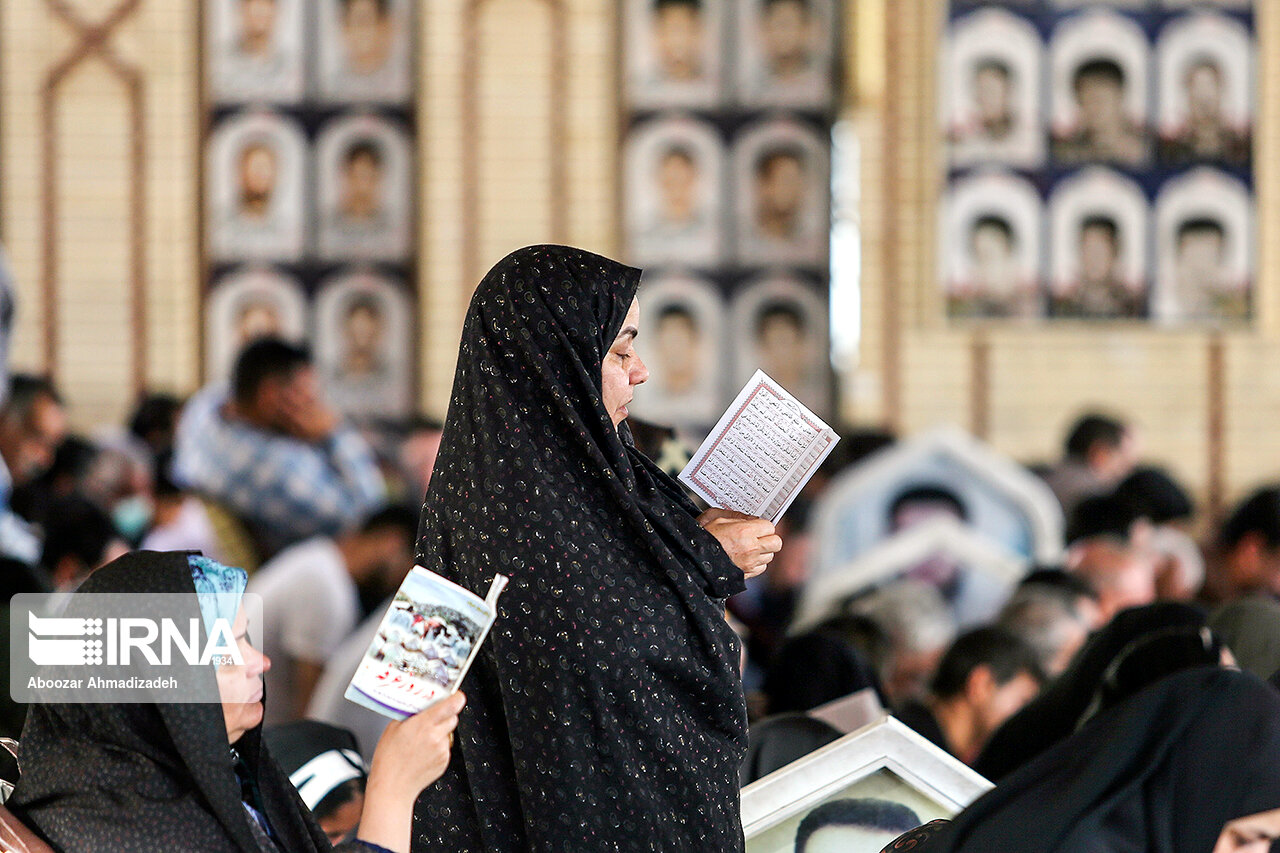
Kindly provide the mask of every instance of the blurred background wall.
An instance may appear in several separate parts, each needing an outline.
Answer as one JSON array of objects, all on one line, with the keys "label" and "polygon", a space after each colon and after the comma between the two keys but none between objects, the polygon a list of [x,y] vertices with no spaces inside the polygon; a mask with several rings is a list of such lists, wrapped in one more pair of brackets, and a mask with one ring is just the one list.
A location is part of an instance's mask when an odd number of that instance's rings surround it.
[{"label": "blurred background wall", "polygon": [[[948,323],[937,267],[937,214],[942,186],[937,66],[947,12],[943,0],[860,0],[843,3],[836,226],[853,240],[833,240],[838,267],[832,313],[841,416],[849,423],[888,426],[907,433],[940,423],[958,424],[1026,462],[1055,458],[1069,421],[1085,406],[1101,406],[1127,416],[1141,429],[1149,460],[1166,464],[1213,505],[1240,493],[1280,469],[1280,432],[1270,427],[1280,404],[1280,282],[1276,281],[1277,152],[1280,132],[1280,5],[1257,4],[1258,59],[1254,145],[1259,238],[1254,319],[1240,328],[1169,330],[1138,324],[967,325]],[[0,0],[0,232],[17,279],[20,303],[14,358],[17,367],[54,373],[80,427],[121,420],[141,388],[191,392],[203,381],[202,142],[208,117],[201,69],[204,23],[197,3],[150,0]],[[417,393],[420,409],[441,417],[447,404],[459,329],[471,289],[492,262],[513,248],[532,242],[566,242],[611,255],[621,255],[621,33],[617,4],[595,0],[429,0],[416,15],[416,191]]]}]

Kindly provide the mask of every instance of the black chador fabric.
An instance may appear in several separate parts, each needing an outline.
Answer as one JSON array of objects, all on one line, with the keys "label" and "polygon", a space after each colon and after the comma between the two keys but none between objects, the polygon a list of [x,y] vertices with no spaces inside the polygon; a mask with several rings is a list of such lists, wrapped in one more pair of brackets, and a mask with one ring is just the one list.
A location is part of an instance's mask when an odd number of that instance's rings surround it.
[{"label": "black chador fabric", "polygon": [[[32,706],[21,741],[22,776],[9,804],[16,816],[64,853],[107,850],[117,853],[196,851],[206,852],[275,850],[245,811],[220,704],[49,704]],[[256,784],[262,807],[282,849],[290,853],[329,850],[328,842],[311,819],[288,780],[261,748],[261,726],[246,733],[235,747]],[[92,575],[79,590],[86,593],[186,593],[192,596],[192,614],[199,614],[187,554],[140,552],[122,557]]]},{"label": "black chador fabric", "polygon": [[746,743],[746,717],[735,637],[725,622],[722,599],[743,588],[743,576],[704,529],[676,483],[630,446],[629,433],[615,431],[601,399],[601,361],[618,334],[638,285],[639,271],[580,250],[543,245],[517,251],[497,264],[479,285],[468,312],[441,450],[422,515],[419,561],[482,596],[495,572],[511,577],[490,636],[463,685],[468,697],[449,770],[419,801],[415,820],[414,851],[736,851],[742,847],[737,778]]},{"label": "black chador fabric", "polygon": [[1009,777],[959,815],[953,824],[920,850],[966,853],[1014,850],[1092,853],[1127,851],[1157,853],[1204,853],[1211,850],[1227,821],[1280,807],[1280,695],[1250,674],[1202,666],[1169,676],[1090,721],[1083,729]]},{"label": "black chador fabric", "polygon": [[1003,724],[994,734],[973,765],[975,770],[993,782],[997,782],[1050,747],[1072,734],[1093,702],[1113,660],[1134,642],[1147,635],[1167,629],[1182,627],[1199,628],[1205,625],[1208,616],[1199,608],[1175,602],[1163,602],[1124,610],[1091,638],[1075,657],[1067,669],[1034,700]]}]

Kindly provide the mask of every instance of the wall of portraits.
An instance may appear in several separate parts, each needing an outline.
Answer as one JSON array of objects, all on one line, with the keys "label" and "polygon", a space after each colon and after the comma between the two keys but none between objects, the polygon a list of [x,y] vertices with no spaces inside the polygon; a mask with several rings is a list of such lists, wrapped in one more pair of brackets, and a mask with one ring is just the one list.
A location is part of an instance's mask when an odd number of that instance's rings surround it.
[{"label": "wall of portraits", "polygon": [[414,4],[406,0],[205,0],[204,55],[207,126],[204,173],[206,282],[205,378],[224,378],[239,348],[266,332],[310,342],[333,403],[355,418],[407,415],[414,403],[412,348],[415,337],[413,156],[415,121],[413,46]]},{"label": "wall of portraits", "polygon": [[712,425],[744,380],[761,367],[819,414],[831,414],[832,382],[827,354],[831,131],[837,88],[838,4],[833,0],[626,0],[621,6],[624,41],[624,94],[628,129],[623,142],[623,205],[626,252],[630,261],[646,270],[640,297],[648,325],[661,320],[662,334],[649,336],[643,353],[655,377],[636,394],[636,414],[695,433]]},{"label": "wall of portraits", "polygon": [[1170,326],[1243,324],[1252,318],[1255,250],[1253,148],[1255,27],[1252,2],[1178,2],[1174,0],[1010,0],[982,3],[951,0],[941,65],[940,108],[947,176],[939,230],[939,270],[949,318],[957,320],[1038,320],[1133,321]]}]

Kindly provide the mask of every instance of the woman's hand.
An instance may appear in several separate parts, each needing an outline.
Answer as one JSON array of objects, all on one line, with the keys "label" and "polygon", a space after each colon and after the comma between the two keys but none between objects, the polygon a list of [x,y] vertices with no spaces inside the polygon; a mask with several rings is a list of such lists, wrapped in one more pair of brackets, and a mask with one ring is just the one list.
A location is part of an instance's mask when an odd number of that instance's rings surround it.
[{"label": "woman's hand", "polygon": [[712,508],[702,513],[698,518],[698,522],[717,539],[733,562],[750,578],[761,574],[782,546],[782,538],[776,534],[774,524],[766,520],[726,509]]},{"label": "woman's hand", "polygon": [[465,696],[459,691],[404,721],[389,722],[375,750],[366,787],[364,810],[357,833],[359,839],[396,851],[409,851],[414,803],[423,789],[441,777],[448,765],[452,743],[452,733],[458,724],[458,716],[465,704]]}]

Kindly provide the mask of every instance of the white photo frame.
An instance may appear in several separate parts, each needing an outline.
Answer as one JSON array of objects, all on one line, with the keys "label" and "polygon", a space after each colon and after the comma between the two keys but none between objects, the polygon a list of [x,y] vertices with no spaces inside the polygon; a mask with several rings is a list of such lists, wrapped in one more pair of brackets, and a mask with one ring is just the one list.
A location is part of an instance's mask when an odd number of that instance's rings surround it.
[{"label": "white photo frame", "polygon": [[[1152,314],[1160,322],[1175,324],[1191,321],[1241,320],[1248,317],[1256,260],[1253,200],[1244,184],[1233,176],[1209,167],[1198,167],[1165,183],[1156,199],[1155,218],[1157,274],[1152,297]],[[1189,272],[1183,261],[1179,235],[1189,223],[1217,224],[1220,263],[1213,280],[1206,281]]]},{"label": "white photo frame", "polygon": [[[253,3],[248,0],[213,0],[205,3],[205,51],[210,99],[215,103],[230,104],[271,102],[276,103],[296,103],[303,98],[305,87],[305,0],[275,0],[274,4]],[[263,40],[264,31],[268,26],[271,33]],[[258,30],[251,37],[245,29]]]},{"label": "white photo frame", "polygon": [[834,479],[814,515],[814,579],[836,571],[886,538],[889,533],[888,509],[894,498],[909,486],[938,483],[952,489],[969,506],[969,523],[1012,552],[1032,561],[1051,564],[1062,558],[1064,521],[1059,503],[1045,482],[1000,453],[956,427],[939,427],[883,449]]},{"label": "white photo frame", "polygon": [[740,798],[747,853],[793,853],[795,827],[812,809],[842,796],[887,798],[913,809],[922,823],[939,818],[951,818],[993,787],[989,781],[894,718],[886,716],[745,787]]},{"label": "white photo frame", "polygon": [[970,526],[950,516],[940,515],[920,522],[875,545],[868,551],[830,572],[813,578],[805,587],[794,621],[794,631],[801,632],[834,614],[839,602],[856,593],[891,582],[922,562],[934,557],[943,556],[967,569],[980,572],[1011,593],[1030,566],[1030,561]]},{"label": "white photo frame", "polygon": [[[410,142],[396,125],[375,115],[351,115],[336,120],[325,126],[316,143],[315,163],[318,204],[317,253],[322,260],[401,261],[409,255],[410,243],[412,172]],[[376,186],[369,187],[369,175],[376,176]],[[354,214],[347,209],[354,205],[360,207]]]},{"label": "white photo frame", "polygon": [[627,137],[624,158],[627,187],[625,215],[630,257],[635,264],[645,267],[664,265],[711,267],[720,263],[725,253],[723,188],[726,156],[723,144],[713,124],[682,116],[657,118],[635,128]]},{"label": "white photo frame", "polygon": [[639,348],[650,372],[650,379],[638,389],[630,408],[639,417],[654,423],[682,428],[705,428],[714,423],[721,414],[726,397],[723,346],[726,309],[722,298],[711,281],[686,273],[644,276],[638,294],[646,331]]},{"label": "white photo frame", "polygon": [[299,282],[293,277],[267,267],[250,267],[235,270],[215,281],[205,302],[205,321],[206,379],[212,381],[226,379],[241,349],[255,338],[269,334],[297,344],[306,339],[308,323],[307,299]]},{"label": "white photo frame", "polygon": [[[961,166],[985,162],[996,162],[1023,168],[1037,167],[1044,160],[1044,140],[1042,111],[1043,45],[1034,27],[1024,19],[997,8],[984,8],[955,21],[950,31],[941,65],[942,119],[953,162]],[[1008,85],[1008,121],[1001,122],[1003,133],[988,132],[978,104],[975,78],[988,65],[997,69]]]},{"label": "white photo frame", "polygon": [[[626,0],[624,21],[626,92],[630,107],[642,109],[667,108],[713,108],[721,102],[725,88],[724,54],[727,4],[719,1],[693,0],[683,3],[660,3],[655,0]],[[663,58],[664,47],[657,42],[664,37],[684,41],[692,29],[701,29],[695,57],[679,55],[678,50],[688,44],[665,48],[676,54]]]},{"label": "white photo frame", "polygon": [[[313,0],[317,14],[317,57],[318,93],[322,100],[332,103],[407,104],[411,101],[414,66],[412,54],[413,8],[415,4],[405,0],[380,0],[371,7],[335,0]],[[385,2],[385,13],[379,8]]]},{"label": "white photo frame", "polygon": [[305,244],[306,182],[309,149],[300,125],[293,119],[266,110],[241,113],[221,123],[207,141],[207,192],[209,243],[212,257],[219,260],[294,261],[301,259]]}]

